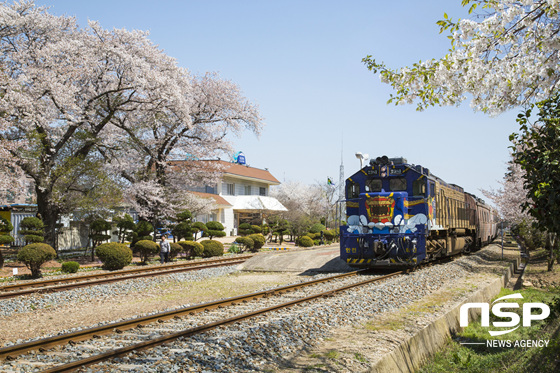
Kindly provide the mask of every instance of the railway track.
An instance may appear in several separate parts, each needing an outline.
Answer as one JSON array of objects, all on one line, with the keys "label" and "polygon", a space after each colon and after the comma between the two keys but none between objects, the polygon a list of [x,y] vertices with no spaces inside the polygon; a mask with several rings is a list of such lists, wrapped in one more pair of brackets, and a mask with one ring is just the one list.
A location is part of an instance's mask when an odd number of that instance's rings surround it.
[{"label": "railway track", "polygon": [[[390,277],[400,275],[407,271],[402,271],[383,276],[357,276],[368,271],[362,270],[352,272],[235,297],[114,323],[0,349],[0,359],[4,359],[6,371],[28,371],[23,367],[38,369],[47,372],[62,372],[73,371],[85,366],[96,364],[128,354],[132,352],[151,348],[177,339],[191,336],[271,312],[325,297],[332,297],[338,292],[384,280]],[[300,289],[312,287],[312,295]],[[60,364],[55,366],[47,361],[59,360]],[[86,357],[72,361],[67,361],[78,356]]]},{"label": "railway track", "polygon": [[240,264],[253,256],[251,255],[245,255],[232,258],[213,259],[201,261],[170,264],[162,266],[141,267],[132,269],[118,271],[51,279],[38,281],[19,283],[0,287],[0,299],[10,298],[35,293],[45,293],[61,291],[82,287],[127,280],[144,277],[159,275],[165,275],[180,272],[191,271],[216,267]]}]

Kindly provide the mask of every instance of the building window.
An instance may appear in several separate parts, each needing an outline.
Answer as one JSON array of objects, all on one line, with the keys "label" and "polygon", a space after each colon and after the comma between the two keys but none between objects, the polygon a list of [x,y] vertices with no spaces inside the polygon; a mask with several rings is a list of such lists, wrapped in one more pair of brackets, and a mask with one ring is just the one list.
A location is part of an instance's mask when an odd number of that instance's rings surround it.
[{"label": "building window", "polygon": [[251,187],[250,185],[246,185],[245,188],[245,195],[251,195]]},{"label": "building window", "polygon": [[227,183],[229,184],[226,184],[226,189],[225,194],[228,195],[235,195],[235,184],[231,183]]},{"label": "building window", "polygon": [[266,196],[266,188],[264,187],[260,187],[259,190],[259,195],[262,196]]}]

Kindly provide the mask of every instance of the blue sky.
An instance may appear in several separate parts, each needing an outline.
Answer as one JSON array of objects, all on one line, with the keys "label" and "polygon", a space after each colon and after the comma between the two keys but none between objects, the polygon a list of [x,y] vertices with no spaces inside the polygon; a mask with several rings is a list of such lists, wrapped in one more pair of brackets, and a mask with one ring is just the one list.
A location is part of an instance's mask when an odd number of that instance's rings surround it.
[{"label": "blue sky", "polygon": [[243,151],[250,166],[269,169],[280,181],[300,181],[307,184],[326,181],[328,176],[338,181],[341,151],[347,177],[358,170],[359,162],[354,155],[358,150],[373,157],[384,155],[406,157],[410,163],[423,165],[447,182],[457,184],[482,197],[480,189],[497,188],[504,174],[508,158],[509,134],[518,129],[515,118],[520,110],[514,110],[493,118],[472,111],[467,100],[459,107],[436,107],[417,113],[415,105],[397,106],[386,104],[392,89],[361,64],[361,59],[370,54],[390,67],[402,67],[420,60],[444,56],[450,45],[445,33],[440,35],[436,23],[446,13],[454,19],[467,16],[459,0],[332,1],[324,0],[234,0],[179,1],[116,0],[108,1],[44,0],[35,3],[48,6],[53,14],[75,16],[82,26],[88,19],[98,21],[103,27],[148,30],[152,41],[193,73],[215,72],[239,85],[245,96],[258,105],[266,126],[259,139],[250,132],[232,140],[236,149]]}]

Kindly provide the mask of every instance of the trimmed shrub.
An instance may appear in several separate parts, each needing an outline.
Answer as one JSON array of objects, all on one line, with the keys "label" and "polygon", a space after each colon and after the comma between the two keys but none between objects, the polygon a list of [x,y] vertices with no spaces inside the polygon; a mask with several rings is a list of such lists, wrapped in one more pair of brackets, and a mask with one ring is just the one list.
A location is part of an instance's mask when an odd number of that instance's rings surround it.
[{"label": "trimmed shrub", "polygon": [[196,222],[192,224],[192,227],[193,233],[197,233],[203,231],[201,232],[206,232],[208,229],[204,223],[200,222]]},{"label": "trimmed shrub", "polygon": [[189,257],[198,257],[202,256],[204,251],[204,247],[201,243],[193,241],[179,241],[177,244],[181,246],[183,250],[182,250],[188,258]]},{"label": "trimmed shrub", "polygon": [[124,244],[113,242],[109,243],[105,243],[100,245],[95,249],[95,253],[97,257],[101,260],[103,264],[103,268],[109,270],[116,270],[121,269],[128,265],[132,262],[132,253],[131,249]]},{"label": "trimmed shrub", "polygon": [[326,230],[326,228],[323,224],[319,223],[314,223],[309,230],[309,232],[314,233],[319,233]]},{"label": "trimmed shrub", "polygon": [[247,237],[251,239],[255,242],[252,248],[253,253],[254,252],[258,252],[264,245],[266,241],[265,237],[263,235],[259,233],[260,234],[252,234]]},{"label": "trimmed shrub", "polygon": [[134,250],[139,253],[141,259],[144,264],[155,254],[159,253],[160,249],[158,244],[151,240],[141,240],[136,242],[134,246]]},{"label": "trimmed shrub", "polygon": [[325,230],[324,233],[324,238],[328,241],[332,241],[334,240],[336,236],[336,232],[333,230]]},{"label": "trimmed shrub", "polygon": [[69,261],[67,262],[62,263],[61,267],[61,271],[65,273],[77,273],[80,267],[79,263],[74,261]]},{"label": "trimmed shrub", "polygon": [[170,242],[170,251],[169,255],[170,259],[172,259],[176,258],[179,253],[183,251],[183,249],[180,245],[176,243]]},{"label": "trimmed shrub", "polygon": [[313,246],[314,242],[313,241],[310,237],[306,236],[302,236],[299,240],[299,241],[298,245],[302,247],[309,247]]},{"label": "trimmed shrub", "polygon": [[205,231],[204,236],[210,238],[210,240],[215,237],[222,237],[226,236],[226,232],[224,232],[224,226],[219,222],[215,221],[211,221],[206,223],[207,230]]},{"label": "trimmed shrub", "polygon": [[243,223],[239,225],[238,230],[239,235],[244,236],[246,236],[254,233],[252,229],[251,224],[247,223]]},{"label": "trimmed shrub", "polygon": [[253,239],[252,239],[247,236],[248,237],[237,237],[235,241],[236,242],[243,246],[243,250],[240,251],[242,251],[247,249],[251,250],[253,248],[254,244],[254,243]]},{"label": "trimmed shrub", "polygon": [[251,230],[252,228],[253,233],[262,233],[263,231],[263,230],[260,226],[256,225],[251,225]]},{"label": "trimmed shrub", "polygon": [[224,253],[224,246],[221,242],[213,240],[203,240],[205,241],[201,241],[201,243],[204,247],[203,257],[207,257],[222,256]]},{"label": "trimmed shrub", "polygon": [[14,242],[14,238],[10,235],[0,235],[0,245],[8,244]]},{"label": "trimmed shrub", "polygon": [[50,245],[42,243],[33,243],[23,247],[23,248],[19,250],[17,257],[18,261],[23,262],[27,268],[31,270],[33,278],[41,277],[41,273],[40,269],[41,265],[50,260],[56,258],[56,252]]},{"label": "trimmed shrub", "polygon": [[192,240],[193,238],[193,230],[190,222],[185,221],[179,223],[173,227],[172,232],[173,236],[180,240],[180,239],[184,238],[188,240]]},{"label": "trimmed shrub", "polygon": [[22,219],[18,233],[24,236],[25,241],[28,243],[39,243],[44,241],[44,224],[40,218],[34,217],[26,217]]}]

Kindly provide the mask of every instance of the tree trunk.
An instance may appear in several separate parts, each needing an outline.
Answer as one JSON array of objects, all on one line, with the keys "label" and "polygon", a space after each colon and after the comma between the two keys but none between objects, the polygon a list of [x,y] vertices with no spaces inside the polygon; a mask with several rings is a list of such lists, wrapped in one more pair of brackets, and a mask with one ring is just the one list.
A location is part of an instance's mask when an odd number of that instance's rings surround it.
[{"label": "tree trunk", "polygon": [[548,253],[547,262],[548,266],[547,267],[547,271],[551,272],[553,269],[555,258],[556,237],[556,233],[547,233],[546,245],[547,247]]},{"label": "tree trunk", "polygon": [[48,187],[43,187],[39,185],[36,185],[37,202],[39,217],[45,225],[44,232],[45,242],[53,247],[57,253],[58,257],[58,250],[56,236],[56,224],[60,216],[59,211],[52,199],[52,189]]}]

